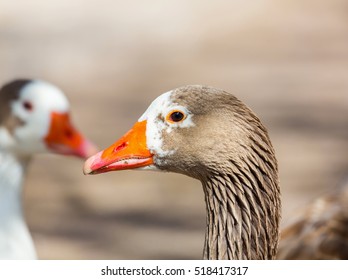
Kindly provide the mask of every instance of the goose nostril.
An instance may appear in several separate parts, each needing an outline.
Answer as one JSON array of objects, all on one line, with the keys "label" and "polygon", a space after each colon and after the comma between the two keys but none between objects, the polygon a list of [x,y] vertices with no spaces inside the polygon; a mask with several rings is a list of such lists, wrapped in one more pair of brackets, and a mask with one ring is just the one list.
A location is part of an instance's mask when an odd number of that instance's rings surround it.
[{"label": "goose nostril", "polygon": [[129,142],[123,142],[123,143],[113,149],[114,154],[115,153],[120,151],[127,147],[128,143]]},{"label": "goose nostril", "polygon": [[70,139],[73,137],[73,132],[70,130],[66,130],[65,132],[65,136]]}]

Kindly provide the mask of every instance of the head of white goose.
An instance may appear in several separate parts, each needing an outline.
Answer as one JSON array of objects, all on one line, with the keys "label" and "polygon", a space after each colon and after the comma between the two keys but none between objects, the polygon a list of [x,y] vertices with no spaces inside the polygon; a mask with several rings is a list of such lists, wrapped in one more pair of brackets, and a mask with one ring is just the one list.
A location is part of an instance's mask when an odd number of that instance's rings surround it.
[{"label": "head of white goose", "polygon": [[22,184],[25,178],[26,171],[29,161],[35,154],[48,151],[61,154],[74,155],[84,159],[97,151],[95,147],[74,128],[70,120],[69,111],[69,104],[64,94],[56,87],[46,82],[37,80],[15,80],[3,86],[0,90],[0,259],[31,259],[36,258],[35,248],[25,221],[22,209]]},{"label": "head of white goose", "polygon": [[280,213],[280,192],[278,180],[278,168],[273,148],[266,129],[255,114],[244,104],[233,95],[221,90],[204,86],[185,86],[163,94],[154,101],[130,131],[108,148],[85,161],[84,174],[96,174],[111,171],[137,168],[142,169],[170,171],[184,174],[198,179],[202,182],[206,203],[207,223],[204,255],[204,259],[275,259],[278,242]]},{"label": "head of white goose", "polygon": [[91,155],[96,151],[95,147],[74,128],[70,120],[69,109],[69,103],[62,91],[53,85],[43,81],[23,79],[13,81],[3,86],[0,90],[0,150],[6,151],[21,158],[29,157],[36,153],[48,151],[63,154],[75,155],[79,157],[86,158]]}]

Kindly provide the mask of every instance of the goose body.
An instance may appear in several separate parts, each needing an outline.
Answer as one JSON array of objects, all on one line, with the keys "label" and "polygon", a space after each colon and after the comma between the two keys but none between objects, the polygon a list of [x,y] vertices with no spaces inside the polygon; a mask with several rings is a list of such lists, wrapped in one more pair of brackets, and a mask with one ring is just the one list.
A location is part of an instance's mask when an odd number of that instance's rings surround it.
[{"label": "goose body", "polygon": [[26,168],[28,163],[27,160],[18,160],[16,157],[9,153],[2,153],[0,156],[0,213],[0,259],[35,259],[36,255],[33,242],[23,216],[21,201],[21,188],[22,186]]},{"label": "goose body", "polygon": [[3,86],[0,90],[0,259],[36,259],[36,253],[33,242],[26,223],[22,207],[22,187],[28,165],[34,153],[51,152],[62,154],[69,154],[84,158],[92,154],[95,149],[93,145],[88,141],[74,128],[69,120],[69,104],[64,94],[56,87],[43,81],[35,80],[16,80]]},{"label": "goose body", "polygon": [[266,129],[255,114],[232,94],[211,87],[199,86],[186,86],[162,94],[153,102],[130,131],[108,148],[89,158],[85,163],[84,174],[95,174],[118,170],[131,169],[157,170],[181,173],[197,179],[201,181],[205,196],[207,220],[203,259],[275,259],[278,244],[280,211],[280,193],[278,181],[278,168],[273,148]]},{"label": "goose body", "polygon": [[348,180],[346,182],[329,193],[322,196],[316,199],[289,224],[282,232],[277,258],[280,259],[316,260],[321,259],[331,260],[335,259],[348,260]]}]

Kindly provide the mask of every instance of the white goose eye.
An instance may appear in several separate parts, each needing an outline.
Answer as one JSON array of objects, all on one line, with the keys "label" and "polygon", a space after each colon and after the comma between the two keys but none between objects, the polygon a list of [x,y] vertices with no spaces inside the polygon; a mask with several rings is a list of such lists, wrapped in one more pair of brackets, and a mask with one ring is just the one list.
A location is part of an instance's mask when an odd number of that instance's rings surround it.
[{"label": "white goose eye", "polygon": [[22,104],[23,108],[27,111],[29,111],[29,112],[33,110],[33,106],[31,102],[27,101],[24,101]]},{"label": "white goose eye", "polygon": [[173,110],[175,111],[171,111],[166,117],[166,120],[171,123],[177,123],[181,122],[186,119],[186,114],[183,112],[179,110]]}]

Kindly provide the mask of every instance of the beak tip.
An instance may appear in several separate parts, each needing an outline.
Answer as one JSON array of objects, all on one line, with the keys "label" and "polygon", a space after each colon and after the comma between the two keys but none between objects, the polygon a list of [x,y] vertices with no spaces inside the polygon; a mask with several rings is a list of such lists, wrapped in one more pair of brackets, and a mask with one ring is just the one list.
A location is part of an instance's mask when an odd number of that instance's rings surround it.
[{"label": "beak tip", "polygon": [[93,171],[91,167],[94,160],[94,156],[92,156],[88,158],[85,162],[83,167],[83,171],[84,175],[90,175]]},{"label": "beak tip", "polygon": [[85,165],[84,164],[83,170],[83,174],[86,175],[90,175],[90,174],[92,171],[90,168]]},{"label": "beak tip", "polygon": [[[83,169],[83,173],[86,175],[90,175],[97,174],[94,172],[102,166],[101,162],[101,158],[103,151],[101,151],[96,153],[95,153],[91,156],[85,161]],[[93,148],[95,148],[94,145]]]},{"label": "beak tip", "polygon": [[98,153],[98,150],[96,146],[92,143],[88,141],[86,141],[83,146],[82,153],[86,160],[87,159],[91,157],[97,153]]}]

